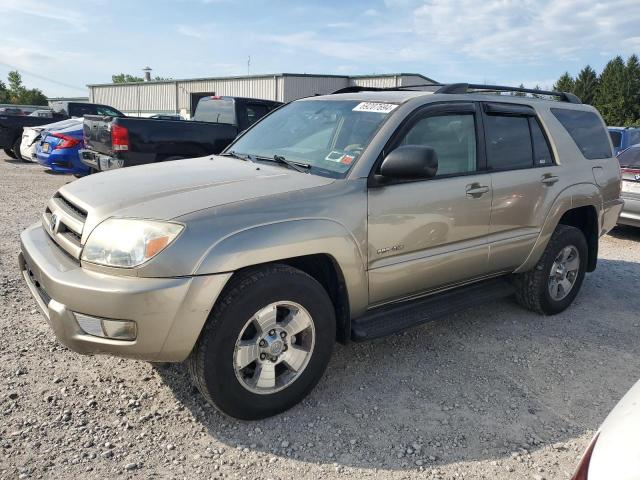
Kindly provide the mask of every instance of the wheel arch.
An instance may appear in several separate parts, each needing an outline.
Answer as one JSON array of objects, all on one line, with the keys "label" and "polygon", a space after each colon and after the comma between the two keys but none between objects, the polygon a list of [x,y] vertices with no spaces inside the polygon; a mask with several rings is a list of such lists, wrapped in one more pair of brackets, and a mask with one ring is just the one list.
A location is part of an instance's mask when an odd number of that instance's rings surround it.
[{"label": "wheel arch", "polygon": [[314,278],[324,287],[334,304],[336,311],[337,329],[336,336],[339,341],[346,342],[350,337],[350,319],[365,311],[368,301],[368,292],[365,266],[360,249],[354,238],[343,225],[329,219],[303,219],[258,226],[229,235],[212,246],[200,263],[194,274],[203,275],[226,272],[237,273],[246,269],[277,263],[291,266],[305,272]]},{"label": "wheel arch", "polygon": [[542,255],[554,231],[559,224],[576,227],[582,231],[586,238],[589,252],[587,264],[587,272],[593,272],[596,267],[603,208],[603,200],[600,190],[596,185],[589,183],[583,183],[566,188],[556,199],[548,213],[540,233],[527,259],[514,273],[521,273],[527,271],[534,267]]}]

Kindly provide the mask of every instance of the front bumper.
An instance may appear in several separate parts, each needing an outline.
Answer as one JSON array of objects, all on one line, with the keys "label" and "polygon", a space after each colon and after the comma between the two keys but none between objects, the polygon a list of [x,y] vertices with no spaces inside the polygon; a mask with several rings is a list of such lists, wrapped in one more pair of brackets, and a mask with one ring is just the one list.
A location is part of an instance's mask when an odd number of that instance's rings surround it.
[{"label": "front bumper", "polygon": [[621,213],[618,219],[618,224],[626,225],[640,228],[640,198],[635,197],[631,197],[625,196],[623,198],[625,203]]},{"label": "front bumper", "polygon": [[[108,354],[151,361],[182,361],[189,355],[215,301],[231,274],[168,278],[146,278],[108,275],[83,269],[75,260],[65,254],[50,238],[39,224],[28,228],[21,235],[21,252],[19,256],[19,264],[28,287],[59,341],[72,350],[84,354]],[[132,341],[115,340],[90,335],[81,330],[73,312],[107,319],[136,321],[137,337]]]}]

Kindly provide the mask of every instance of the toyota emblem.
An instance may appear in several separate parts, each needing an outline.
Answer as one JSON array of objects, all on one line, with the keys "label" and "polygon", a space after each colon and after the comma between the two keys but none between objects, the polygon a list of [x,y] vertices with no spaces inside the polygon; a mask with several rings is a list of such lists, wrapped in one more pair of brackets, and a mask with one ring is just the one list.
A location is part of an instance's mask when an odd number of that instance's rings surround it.
[{"label": "toyota emblem", "polygon": [[52,232],[55,233],[58,225],[58,219],[56,214],[52,214],[51,216],[49,225]]}]

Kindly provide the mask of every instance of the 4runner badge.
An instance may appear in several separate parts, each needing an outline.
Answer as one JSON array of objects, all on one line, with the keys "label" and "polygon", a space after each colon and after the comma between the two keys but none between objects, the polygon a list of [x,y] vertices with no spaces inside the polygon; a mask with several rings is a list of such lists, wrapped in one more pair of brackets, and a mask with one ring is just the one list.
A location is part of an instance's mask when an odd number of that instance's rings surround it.
[{"label": "4runner badge", "polygon": [[58,224],[58,219],[56,214],[52,214],[51,216],[49,225],[52,233],[57,233],[56,231]]},{"label": "4runner badge", "polygon": [[385,254],[392,251],[394,252],[403,250],[404,249],[404,245],[403,244],[400,244],[389,247],[384,247],[377,250],[377,254],[380,255]]}]

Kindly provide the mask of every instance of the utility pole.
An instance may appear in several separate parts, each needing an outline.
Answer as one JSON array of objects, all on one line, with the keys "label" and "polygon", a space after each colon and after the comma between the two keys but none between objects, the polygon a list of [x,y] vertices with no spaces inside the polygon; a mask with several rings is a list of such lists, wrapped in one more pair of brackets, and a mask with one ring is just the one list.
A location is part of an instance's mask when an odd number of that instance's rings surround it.
[{"label": "utility pole", "polygon": [[247,65],[247,74],[249,77],[250,73],[250,66],[251,58],[252,57],[248,56]]}]

